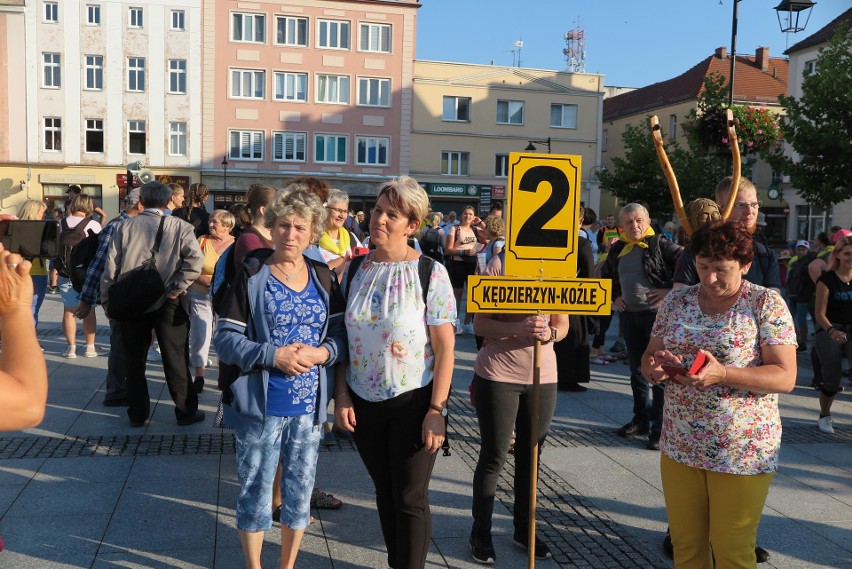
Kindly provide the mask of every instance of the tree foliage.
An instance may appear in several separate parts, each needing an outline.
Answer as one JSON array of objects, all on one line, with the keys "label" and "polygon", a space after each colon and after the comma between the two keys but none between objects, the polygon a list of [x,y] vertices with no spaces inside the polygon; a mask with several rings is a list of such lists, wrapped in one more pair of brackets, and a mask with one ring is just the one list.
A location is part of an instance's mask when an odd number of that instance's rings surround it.
[{"label": "tree foliage", "polygon": [[798,156],[788,156],[779,150],[769,159],[773,167],[788,175],[798,194],[809,203],[826,207],[852,198],[852,31],[843,25],[835,34],[826,47],[820,50],[814,73],[806,73],[803,81],[801,98],[781,97],[782,104],[788,112],[781,124],[781,130],[787,142]]}]

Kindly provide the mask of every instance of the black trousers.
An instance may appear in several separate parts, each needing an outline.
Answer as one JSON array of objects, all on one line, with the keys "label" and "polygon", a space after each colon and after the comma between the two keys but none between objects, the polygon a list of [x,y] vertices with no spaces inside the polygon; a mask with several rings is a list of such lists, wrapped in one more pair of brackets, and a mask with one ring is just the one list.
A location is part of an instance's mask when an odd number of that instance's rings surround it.
[{"label": "black trousers", "polygon": [[[530,482],[531,466],[530,458],[533,391],[532,385],[516,384],[493,381],[474,375],[473,382],[481,441],[480,452],[473,480],[473,498],[472,505],[473,525],[472,532],[479,536],[490,535],[494,501],[498,480],[507,457],[512,431],[515,430],[515,459],[513,524],[516,532],[525,533],[529,527]],[[541,384],[540,391],[538,430],[539,455],[549,429],[557,398],[557,384]]]},{"label": "black trousers", "polygon": [[125,360],[120,323],[117,321],[109,319],[110,331],[110,352],[108,356],[108,363],[106,381],[106,393],[103,401],[115,401],[127,398],[127,386]]},{"label": "black trousers", "polygon": [[365,401],[351,391],[357,422],[354,437],[359,454],[375,485],[377,509],[388,554],[388,565],[393,569],[420,569],[425,566],[432,530],[431,512],[428,497],[428,488],[436,455],[425,452],[422,440],[422,423],[430,404],[432,388],[431,384],[384,401],[376,402]]},{"label": "black trousers", "polygon": [[150,402],[147,381],[145,375],[147,353],[151,340],[151,332],[155,330],[159,342],[167,385],[175,407],[176,419],[192,416],[197,412],[198,404],[197,394],[191,387],[190,377],[188,373],[188,349],[189,317],[178,299],[167,299],[165,304],[155,311],[145,314],[137,321],[120,323],[127,381],[128,415],[131,421],[142,422],[148,419],[150,412]]}]

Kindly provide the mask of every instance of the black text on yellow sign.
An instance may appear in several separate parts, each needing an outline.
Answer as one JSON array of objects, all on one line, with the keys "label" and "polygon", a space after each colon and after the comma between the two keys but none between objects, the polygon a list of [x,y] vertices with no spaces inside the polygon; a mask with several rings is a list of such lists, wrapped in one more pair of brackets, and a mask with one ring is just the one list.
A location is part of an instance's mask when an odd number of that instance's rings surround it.
[{"label": "black text on yellow sign", "polygon": [[573,155],[552,155],[511,153],[509,160],[509,192],[507,204],[505,274],[521,276],[576,277],[576,250],[578,242],[578,211],[580,200],[579,189],[582,157]]},{"label": "black text on yellow sign", "polygon": [[545,279],[509,277],[469,276],[468,281],[468,299],[467,308],[469,312],[500,313],[522,313],[531,314],[539,311],[550,314],[563,313],[586,315],[608,315],[611,311],[611,281],[607,279],[565,279],[551,278]]}]

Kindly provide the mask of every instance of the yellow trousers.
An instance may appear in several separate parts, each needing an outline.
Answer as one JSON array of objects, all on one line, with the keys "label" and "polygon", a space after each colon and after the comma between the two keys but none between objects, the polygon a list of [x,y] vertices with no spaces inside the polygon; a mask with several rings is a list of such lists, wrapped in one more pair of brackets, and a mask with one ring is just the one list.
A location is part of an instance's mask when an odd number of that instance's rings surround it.
[{"label": "yellow trousers", "polygon": [[774,473],[754,475],[741,475],[713,472],[681,464],[661,454],[661,475],[674,553],[674,564],[677,569],[753,569],[756,565],[755,548],[758,525]]}]

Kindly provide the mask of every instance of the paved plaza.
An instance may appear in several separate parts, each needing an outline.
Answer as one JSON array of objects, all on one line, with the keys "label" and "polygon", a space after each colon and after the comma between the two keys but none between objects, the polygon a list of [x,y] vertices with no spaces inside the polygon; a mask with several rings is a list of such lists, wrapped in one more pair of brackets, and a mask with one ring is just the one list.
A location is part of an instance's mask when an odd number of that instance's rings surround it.
[{"label": "paved plaza", "polygon": [[[208,420],[190,427],[177,427],[160,364],[148,364],[153,418],[143,429],[130,428],[124,409],[102,407],[106,357],[62,359],[65,343],[61,331],[61,302],[58,295],[47,295],[38,330],[48,364],[50,389],[46,419],[37,429],[0,434],[0,531],[7,549],[0,554],[0,569],[119,568],[240,569],[243,565],[235,525],[236,481],[232,433],[211,426],[220,392],[207,387],[199,400]],[[647,450],[642,441],[615,437],[614,430],[632,417],[627,367],[621,362],[594,368],[589,392],[560,394],[551,434],[543,450],[539,485],[538,532],[555,553],[552,559],[536,562],[537,568],[671,568],[659,545],[667,527],[659,474],[659,453]],[[812,375],[807,355],[800,355],[798,387],[781,399],[784,430],[781,467],[771,489],[760,528],[759,541],[773,556],[764,568],[852,568],[852,388],[839,395],[833,407],[836,435],[823,435],[817,429],[817,392],[809,387]],[[345,501],[338,511],[314,510],[317,521],[307,531],[297,567],[316,569],[386,568],[386,561],[369,479],[351,442],[338,441],[321,451],[316,486]],[[468,551],[471,481],[478,451],[478,429],[467,395],[475,352],[472,336],[458,337],[450,421],[451,456],[438,456],[431,487],[434,532],[427,568],[477,568]],[[494,523],[497,568],[526,568],[526,553],[511,544],[510,475],[507,468],[499,488]],[[263,567],[276,567],[281,534],[275,528],[267,534]],[[108,350],[108,333],[102,311],[98,310],[98,345]],[[215,384],[215,370],[208,370],[208,385]]]}]

